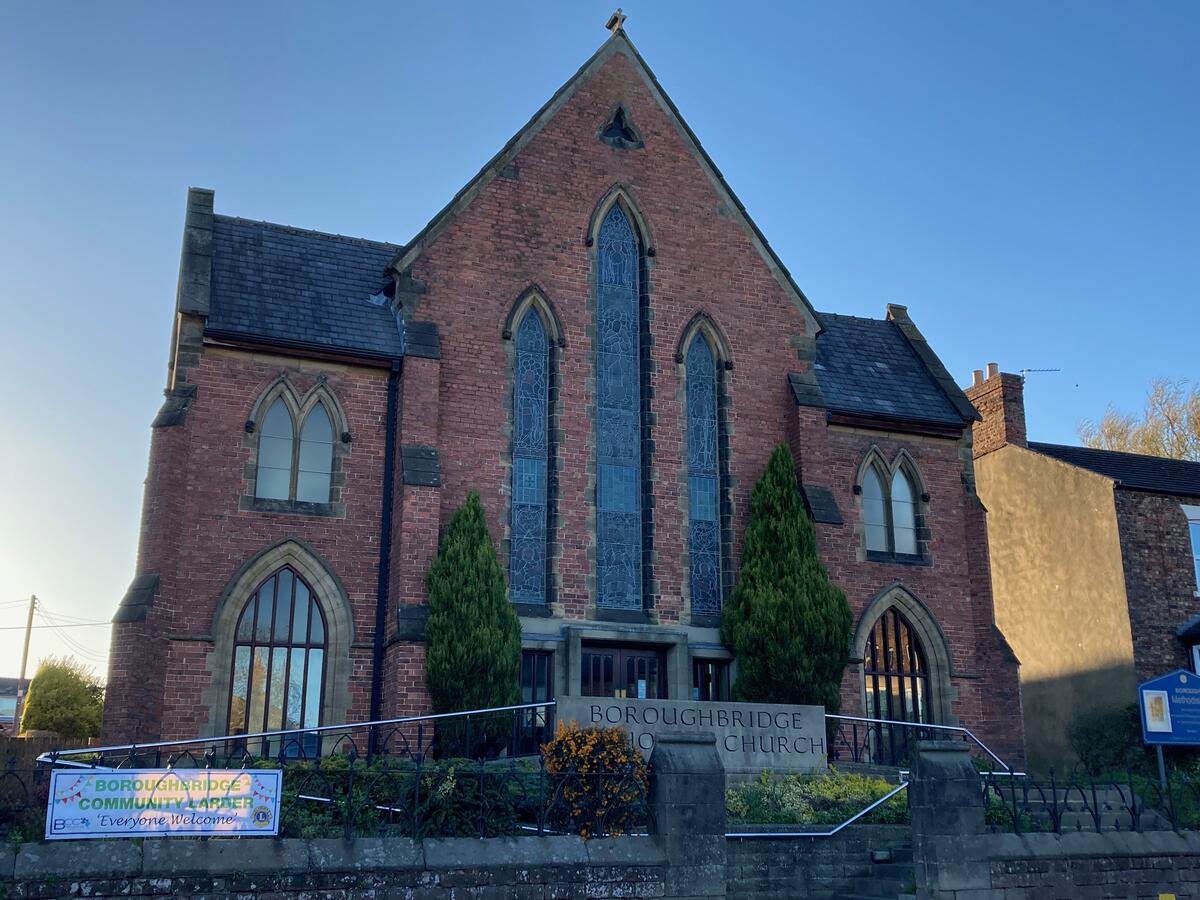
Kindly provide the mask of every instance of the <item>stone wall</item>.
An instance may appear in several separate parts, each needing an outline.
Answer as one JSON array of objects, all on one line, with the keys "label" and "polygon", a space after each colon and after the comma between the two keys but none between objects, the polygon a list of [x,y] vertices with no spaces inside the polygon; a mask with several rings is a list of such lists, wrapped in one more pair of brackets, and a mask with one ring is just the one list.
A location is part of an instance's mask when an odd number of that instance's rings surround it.
[{"label": "stone wall", "polygon": [[32,844],[0,849],[0,892],[10,898],[203,896],[211,900],[248,896],[337,898],[341,900],[380,896],[406,896],[423,900],[468,896],[476,900],[579,897],[685,897],[667,890],[667,862],[655,839],[632,837],[585,842],[575,837],[523,837],[511,839],[452,839],[415,841],[399,838],[284,840],[259,839],[206,841],[180,838],[135,841]]},{"label": "stone wall", "polygon": [[998,834],[986,832],[979,779],[961,742],[920,742],[909,793],[912,824],[915,884],[918,900],[1093,900],[1119,898],[1154,900],[1200,897],[1200,833],[1102,831],[1059,834]]},{"label": "stone wall", "polygon": [[1062,834],[988,834],[940,840],[938,850],[944,857],[960,861],[940,865],[937,882],[925,896],[946,900],[1089,900],[1101,898],[1129,898],[1133,900],[1159,900],[1163,895],[1182,899],[1200,897],[1200,834],[1165,832],[1105,832]]},{"label": "stone wall", "polygon": [[866,825],[849,828],[835,836],[826,838],[772,838],[730,839],[727,843],[727,896],[739,900],[767,900],[782,897],[831,898],[856,880],[870,878],[875,868],[871,854],[884,854],[891,860],[907,855],[911,839],[908,827],[895,825],[877,826]]}]

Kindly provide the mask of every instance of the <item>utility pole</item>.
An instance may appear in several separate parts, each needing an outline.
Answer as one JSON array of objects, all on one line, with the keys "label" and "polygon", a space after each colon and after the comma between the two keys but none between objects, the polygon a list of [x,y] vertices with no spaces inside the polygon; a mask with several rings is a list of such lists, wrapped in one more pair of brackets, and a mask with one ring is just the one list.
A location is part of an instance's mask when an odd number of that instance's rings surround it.
[{"label": "utility pole", "polygon": [[20,670],[14,721],[14,734],[20,734],[20,726],[26,690],[26,671],[33,618],[37,603],[36,595],[30,595],[29,606]]}]

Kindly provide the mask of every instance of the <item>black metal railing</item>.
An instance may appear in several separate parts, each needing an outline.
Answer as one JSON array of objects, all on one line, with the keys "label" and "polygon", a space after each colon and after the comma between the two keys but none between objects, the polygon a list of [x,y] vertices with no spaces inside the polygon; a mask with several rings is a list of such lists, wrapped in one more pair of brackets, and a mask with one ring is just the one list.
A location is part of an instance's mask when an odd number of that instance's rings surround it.
[{"label": "black metal railing", "polygon": [[[316,761],[289,761],[283,765],[279,836],[308,838],[381,836],[432,837],[492,837],[526,834],[580,834],[588,838],[647,833],[652,823],[644,771],[633,768],[596,774],[577,771],[550,771],[541,760],[492,762],[466,759],[398,761],[381,757],[372,762],[350,756],[335,756]],[[9,841],[38,841],[44,832],[50,768],[18,769],[12,766],[0,773],[0,838]],[[261,760],[261,767],[275,764]]]},{"label": "black metal railing", "polygon": [[1191,830],[1200,827],[1200,781],[1187,770],[1171,770],[1164,785],[1159,777],[1133,768],[1101,774],[1078,770],[1064,777],[1052,771],[1044,778],[995,772],[981,773],[985,812],[989,827],[996,831],[1027,832],[1053,832],[1118,830],[1133,831],[1162,830]]},{"label": "black metal railing", "polygon": [[[646,832],[650,824],[645,766],[620,767],[599,773],[586,769],[585,763],[548,766],[540,747],[553,736],[554,701],[508,707],[312,728],[52,751],[38,756],[39,770],[9,773],[21,784],[26,807],[38,804],[44,821],[49,768],[120,770],[132,768],[219,769],[281,768],[280,835],[301,837],[391,835],[428,837],[571,833],[589,837]],[[8,816],[0,792],[0,831],[8,822],[17,823],[18,803]]]},{"label": "black metal railing", "polygon": [[1008,764],[969,729],[961,726],[951,726],[831,714],[826,714],[828,760],[833,764],[849,763],[908,769],[914,764],[918,740],[960,740],[968,744],[974,758],[979,760],[987,768],[1007,772],[1012,770]]},{"label": "black metal railing", "polygon": [[533,756],[540,753],[540,745],[552,736],[555,702],[550,701],[505,707],[299,729],[289,729],[172,741],[159,741],[53,751],[41,754],[37,762],[61,767],[118,768],[149,767],[249,768],[262,761],[282,764],[295,761],[313,761],[328,757],[351,756],[369,763],[379,759],[419,761],[452,757],[485,760]]}]

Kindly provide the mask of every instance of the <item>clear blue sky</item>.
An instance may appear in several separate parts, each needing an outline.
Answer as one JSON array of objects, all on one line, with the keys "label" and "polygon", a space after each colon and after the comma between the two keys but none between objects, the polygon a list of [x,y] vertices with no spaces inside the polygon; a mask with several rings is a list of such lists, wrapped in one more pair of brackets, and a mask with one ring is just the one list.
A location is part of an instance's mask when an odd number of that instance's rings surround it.
[{"label": "clear blue sky", "polygon": [[[0,293],[5,331],[0,400],[0,628],[23,624],[17,601],[36,591],[51,615],[108,620],[132,575],[151,419],[162,398],[186,187],[213,187],[219,212],[401,243],[408,240],[602,42],[611,3],[247,3],[9,3],[0,32]],[[712,3],[623,0],[629,34],[817,309],[880,317],[887,302],[904,303],[960,383],[991,359],[1007,370],[1059,366],[1063,373],[1030,376],[1026,393],[1031,436],[1071,443],[1079,419],[1100,415],[1108,404],[1137,409],[1151,377],[1196,375],[1200,261],[1200,68],[1200,5],[1193,3]],[[69,632],[102,672],[108,629],[82,626]],[[20,631],[0,630],[0,674],[17,673]],[[33,659],[65,647],[50,628],[34,639]]]}]

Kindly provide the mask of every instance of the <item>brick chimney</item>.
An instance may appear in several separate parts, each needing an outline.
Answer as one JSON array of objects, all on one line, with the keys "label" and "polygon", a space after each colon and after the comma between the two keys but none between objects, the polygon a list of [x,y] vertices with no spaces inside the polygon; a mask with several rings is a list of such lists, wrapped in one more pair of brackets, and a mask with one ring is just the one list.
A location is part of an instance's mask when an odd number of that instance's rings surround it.
[{"label": "brick chimney", "polygon": [[1011,443],[1023,447],[1027,445],[1025,416],[1023,397],[1023,378],[1019,375],[999,372],[998,363],[988,363],[986,379],[982,370],[975,370],[973,374],[973,384],[964,392],[982,417],[982,421],[976,422],[973,427],[973,457],[978,458]]}]

